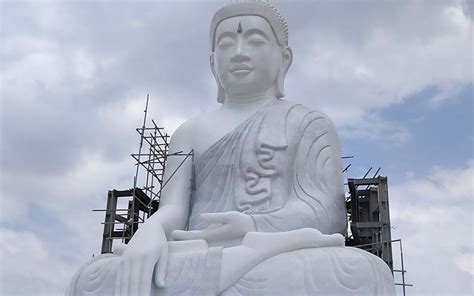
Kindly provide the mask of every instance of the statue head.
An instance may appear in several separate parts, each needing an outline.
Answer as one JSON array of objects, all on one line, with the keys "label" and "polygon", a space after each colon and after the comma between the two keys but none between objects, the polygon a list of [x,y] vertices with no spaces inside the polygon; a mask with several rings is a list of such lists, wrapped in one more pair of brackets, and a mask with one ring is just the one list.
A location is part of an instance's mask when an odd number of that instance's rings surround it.
[{"label": "statue head", "polygon": [[266,1],[262,0],[241,0],[222,8],[215,13],[210,27],[211,69],[216,79],[218,86],[218,102],[224,102],[226,97],[270,94],[278,98],[284,97],[284,79],[292,61],[292,52],[288,45],[288,31],[285,19],[277,10]]}]

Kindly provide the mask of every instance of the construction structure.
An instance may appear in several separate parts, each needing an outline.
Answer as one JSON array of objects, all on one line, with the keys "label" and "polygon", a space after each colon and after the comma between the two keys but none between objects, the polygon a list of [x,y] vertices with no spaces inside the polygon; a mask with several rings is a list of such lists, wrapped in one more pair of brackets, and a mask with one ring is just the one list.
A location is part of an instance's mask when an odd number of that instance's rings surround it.
[{"label": "construction structure", "polygon": [[[108,191],[106,209],[94,210],[95,211],[105,212],[105,219],[103,223],[104,227],[102,241],[101,253],[112,253],[112,249],[114,240],[119,240],[123,243],[127,244],[138,229],[139,225],[144,222],[154,213],[158,210],[159,202],[162,190],[174,174],[175,172],[170,173],[170,178],[166,181],[164,180],[165,164],[168,157],[173,156],[179,157],[183,155],[182,165],[194,152],[184,153],[182,151],[169,154],[169,135],[164,132],[162,127],[158,127],[155,121],[151,119],[151,126],[147,126],[147,116],[148,112],[149,94],[147,96],[142,127],[136,128],[140,138],[138,153],[131,154],[136,166],[132,189],[119,190],[115,189]],[[120,204],[125,203],[125,207],[120,208]]]},{"label": "construction structure", "polygon": [[[352,236],[349,240],[349,245],[371,245],[370,249],[366,248],[367,250],[383,259],[392,270],[393,268],[393,261],[392,256],[390,220],[388,196],[388,189],[387,178],[379,176],[375,178],[348,179],[349,194],[348,207],[347,211],[350,216],[350,228]],[[361,186],[365,188],[360,189]]]},{"label": "construction structure", "polygon": [[[413,285],[405,283],[405,275],[406,271],[404,267],[402,243],[400,239],[392,240],[391,231],[387,177],[379,176],[380,167],[376,172],[372,178],[366,178],[372,169],[371,167],[361,179],[349,178],[347,184],[349,189],[349,193],[346,202],[350,234],[346,237],[346,246],[351,246],[363,249],[381,258],[389,267],[394,275],[401,274],[401,282],[396,282],[395,285],[402,286],[403,291],[402,295],[406,295],[406,287]],[[394,268],[393,255],[392,247],[394,243],[399,245],[400,264],[400,268]]]}]

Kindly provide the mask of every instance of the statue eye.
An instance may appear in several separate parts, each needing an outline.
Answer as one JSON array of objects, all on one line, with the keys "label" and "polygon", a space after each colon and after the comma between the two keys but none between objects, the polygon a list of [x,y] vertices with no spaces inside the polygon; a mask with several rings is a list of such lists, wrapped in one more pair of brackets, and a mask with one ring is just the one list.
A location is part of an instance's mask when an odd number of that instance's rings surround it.
[{"label": "statue eye", "polygon": [[266,44],[266,42],[265,38],[264,38],[260,36],[255,35],[250,37],[248,42],[250,43],[248,44],[257,45],[262,45]]},{"label": "statue eye", "polygon": [[219,47],[222,48],[226,48],[231,46],[234,44],[231,42],[223,42],[219,44]]},{"label": "statue eye", "polygon": [[233,40],[230,38],[225,38],[221,40],[218,45],[219,48],[227,48],[233,45],[234,45],[234,40]]}]

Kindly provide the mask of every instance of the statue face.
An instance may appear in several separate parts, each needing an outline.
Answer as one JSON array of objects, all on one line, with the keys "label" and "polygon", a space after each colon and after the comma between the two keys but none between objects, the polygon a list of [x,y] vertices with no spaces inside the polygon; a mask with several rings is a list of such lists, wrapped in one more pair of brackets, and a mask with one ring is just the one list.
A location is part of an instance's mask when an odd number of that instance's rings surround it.
[{"label": "statue face", "polygon": [[[228,96],[240,96],[257,95],[265,93],[269,90],[275,88],[278,74],[284,66],[284,49],[278,45],[272,29],[269,24],[264,18],[257,16],[239,16],[224,20],[218,25],[216,33],[214,59],[213,69],[220,83]],[[286,68],[282,70],[286,73]]]}]

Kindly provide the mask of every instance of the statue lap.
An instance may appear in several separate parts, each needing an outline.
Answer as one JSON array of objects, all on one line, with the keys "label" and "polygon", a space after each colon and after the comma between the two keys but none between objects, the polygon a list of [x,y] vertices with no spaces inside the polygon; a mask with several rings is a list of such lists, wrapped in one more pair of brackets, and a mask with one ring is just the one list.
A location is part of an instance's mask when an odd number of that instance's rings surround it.
[{"label": "statue lap", "polygon": [[[365,251],[348,247],[324,247],[300,249],[280,254],[267,259],[257,265],[234,284],[219,295],[227,296],[294,295],[395,295],[392,275],[387,265],[379,258]],[[170,242],[170,258],[165,288],[158,288],[153,284],[151,296],[186,295],[218,295],[216,291],[220,264],[220,259],[222,248],[216,247],[208,248],[204,241],[190,241],[186,242]],[[67,295],[87,296],[114,295],[115,281],[117,270],[120,266],[120,256],[112,255],[100,255],[92,260],[79,270],[70,285]]]}]

